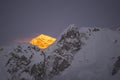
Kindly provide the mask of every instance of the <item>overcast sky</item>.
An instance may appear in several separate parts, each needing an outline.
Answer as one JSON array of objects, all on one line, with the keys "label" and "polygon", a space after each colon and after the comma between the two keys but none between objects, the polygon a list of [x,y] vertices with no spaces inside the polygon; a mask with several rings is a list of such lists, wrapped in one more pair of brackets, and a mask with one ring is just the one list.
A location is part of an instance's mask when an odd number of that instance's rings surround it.
[{"label": "overcast sky", "polygon": [[0,0],[0,45],[4,45],[7,44],[12,43],[17,40],[26,40],[31,38],[42,33],[56,37],[70,24],[75,24],[80,27],[87,27],[94,26],[101,27],[116,28],[120,26],[120,1],[118,0]]}]

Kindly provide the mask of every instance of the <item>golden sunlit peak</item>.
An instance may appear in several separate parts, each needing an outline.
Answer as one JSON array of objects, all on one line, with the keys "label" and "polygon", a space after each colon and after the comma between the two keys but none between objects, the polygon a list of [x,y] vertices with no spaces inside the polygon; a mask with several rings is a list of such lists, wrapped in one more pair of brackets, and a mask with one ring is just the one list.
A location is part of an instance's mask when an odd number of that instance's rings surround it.
[{"label": "golden sunlit peak", "polygon": [[40,35],[34,38],[30,41],[30,43],[39,47],[39,48],[44,49],[51,45],[52,44],[56,41],[56,38],[54,38],[50,36],[43,34]]}]

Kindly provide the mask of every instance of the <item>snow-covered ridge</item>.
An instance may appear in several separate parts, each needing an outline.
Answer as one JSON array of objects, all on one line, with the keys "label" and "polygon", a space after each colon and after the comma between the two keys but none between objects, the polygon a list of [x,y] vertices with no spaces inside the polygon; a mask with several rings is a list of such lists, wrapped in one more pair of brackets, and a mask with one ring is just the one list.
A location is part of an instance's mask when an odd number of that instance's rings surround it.
[{"label": "snow-covered ridge", "polygon": [[79,28],[74,25],[70,25],[60,36],[55,43],[46,49],[44,50],[39,49],[37,46],[32,45],[28,43],[17,44],[8,48],[0,48],[0,76],[1,80],[52,80],[119,80],[120,70],[119,72],[120,66],[120,58],[119,60],[120,52],[120,34],[119,32],[108,29],[103,29],[95,27],[94,28],[84,27],[79,29]]},{"label": "snow-covered ridge", "polygon": [[54,80],[87,80],[119,80],[120,78],[120,57],[120,33],[112,30],[110,29],[100,29],[96,31],[92,30],[95,28],[81,28],[80,31],[81,33],[81,31],[86,33],[88,38],[87,39],[84,46],[82,46],[81,50],[78,51],[75,56],[73,61],[72,62],[70,67],[68,68],[62,73],[54,78]]}]

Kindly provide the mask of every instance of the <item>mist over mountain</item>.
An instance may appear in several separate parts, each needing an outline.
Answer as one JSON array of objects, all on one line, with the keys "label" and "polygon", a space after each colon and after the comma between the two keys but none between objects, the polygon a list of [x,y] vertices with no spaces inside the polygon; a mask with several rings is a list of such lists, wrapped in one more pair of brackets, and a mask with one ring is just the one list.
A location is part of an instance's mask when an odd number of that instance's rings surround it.
[{"label": "mist over mountain", "polygon": [[120,78],[120,31],[119,29],[115,30],[93,27],[94,28],[86,27],[78,28],[74,25],[70,25],[66,30],[62,32],[54,44],[43,50],[29,43],[22,43],[2,48],[0,48],[0,79],[3,80],[119,80]]}]

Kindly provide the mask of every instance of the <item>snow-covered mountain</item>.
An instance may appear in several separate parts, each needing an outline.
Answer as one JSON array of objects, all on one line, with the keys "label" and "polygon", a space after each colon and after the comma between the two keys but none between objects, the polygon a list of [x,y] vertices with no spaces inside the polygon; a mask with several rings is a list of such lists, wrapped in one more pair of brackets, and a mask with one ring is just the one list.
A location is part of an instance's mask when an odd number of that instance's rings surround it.
[{"label": "snow-covered mountain", "polygon": [[95,28],[85,27],[79,29],[75,26],[74,25],[70,25],[60,36],[55,43],[46,49],[44,50],[39,49],[37,46],[32,45],[28,43],[25,43],[17,44],[13,46],[2,48],[0,48],[0,79],[3,80],[120,80],[120,33],[119,31],[115,31],[108,29]]}]

